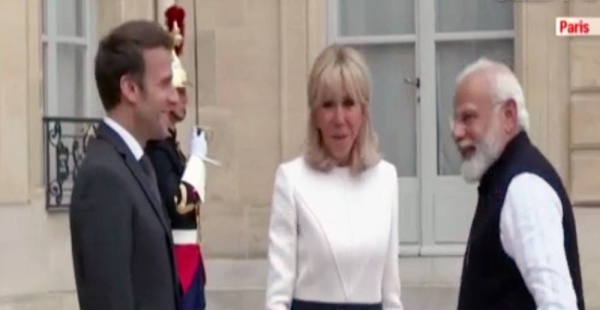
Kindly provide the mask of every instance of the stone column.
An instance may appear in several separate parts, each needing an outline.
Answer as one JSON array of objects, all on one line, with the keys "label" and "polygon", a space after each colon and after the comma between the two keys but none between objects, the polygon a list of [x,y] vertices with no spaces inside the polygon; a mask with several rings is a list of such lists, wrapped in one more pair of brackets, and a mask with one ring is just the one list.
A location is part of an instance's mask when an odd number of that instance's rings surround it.
[{"label": "stone column", "polygon": [[568,11],[568,4],[564,1],[515,1],[515,28],[516,32],[515,47],[516,72],[522,83],[526,98],[526,102],[530,115],[530,136],[532,140],[549,159],[566,182],[568,180],[568,104],[569,100],[568,73],[569,68],[568,59],[568,39],[555,36],[555,16],[564,16]]},{"label": "stone column", "polygon": [[[600,133],[598,129],[600,125],[600,39],[596,37],[589,37],[585,38],[570,38],[570,55],[571,77],[569,81],[571,106],[570,113],[570,152],[572,180],[571,187],[574,203],[581,205],[600,205]],[[571,16],[580,16],[597,17],[600,12],[600,2],[574,1],[571,5]]]},{"label": "stone column", "polygon": [[155,7],[156,9],[156,0],[104,0],[100,1],[95,1],[96,8],[97,36],[99,39],[109,32],[112,28],[125,21],[133,19],[144,19],[155,20],[156,16]]},{"label": "stone column", "polygon": [[[569,121],[570,143],[567,149],[569,150],[571,179],[570,186],[571,198],[576,207],[576,215],[584,290],[588,308],[600,307],[600,296],[594,292],[600,291],[600,281],[597,277],[600,273],[600,250],[597,245],[597,237],[600,232],[598,225],[600,221],[600,210],[596,208],[600,205],[600,53],[600,37],[586,37],[576,38],[568,38],[570,55],[569,63],[570,67],[569,91],[570,99]],[[597,18],[600,14],[600,1],[571,0],[569,16]]]},{"label": "stone column", "polygon": [[38,39],[41,31],[38,12],[30,8],[28,1],[18,0],[6,0],[0,2],[0,17],[3,21],[3,25],[0,29],[0,36],[3,42],[3,46],[0,50],[0,94],[0,145],[2,149],[0,153],[0,204],[19,204],[27,202],[29,198],[29,167],[28,163],[29,149],[29,111],[35,107],[39,107],[37,93],[30,93],[30,87],[39,83],[40,72],[31,68],[29,61],[35,59],[36,54],[39,50],[39,43],[32,46],[28,42]]}]

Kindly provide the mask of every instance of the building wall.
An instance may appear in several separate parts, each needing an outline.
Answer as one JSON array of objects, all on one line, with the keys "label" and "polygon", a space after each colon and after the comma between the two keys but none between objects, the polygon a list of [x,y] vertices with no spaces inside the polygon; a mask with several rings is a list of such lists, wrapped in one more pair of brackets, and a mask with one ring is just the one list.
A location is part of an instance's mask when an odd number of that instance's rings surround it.
[{"label": "building wall", "polygon": [[[581,260],[584,276],[584,283],[589,304],[595,306],[600,306],[600,295],[592,293],[600,291],[600,281],[597,277],[600,273],[600,250],[597,237],[600,232],[598,225],[600,221],[600,162],[600,135],[598,130],[600,123],[600,65],[600,38],[596,37],[589,38],[573,38],[568,41],[569,60],[565,62],[570,66],[568,84],[568,107],[567,114],[569,126],[566,130],[569,134],[569,143],[565,148],[568,154],[571,177],[570,187],[572,199],[577,206],[576,212],[580,244]],[[568,6],[570,16],[600,17],[600,3],[596,1],[575,1]]]},{"label": "building wall", "polygon": [[[74,282],[72,268],[68,217],[67,213],[48,213],[45,209],[42,176],[42,111],[41,93],[42,89],[41,46],[41,0],[5,0],[0,2],[0,18],[4,21],[0,33],[3,42],[0,51],[0,134],[0,246],[2,253],[0,257],[0,309],[51,309],[56,310],[79,309],[74,293]],[[150,0],[103,0],[96,2],[105,19],[98,19],[97,32],[103,33],[122,20],[139,17],[154,18],[154,6]]]},{"label": "building wall", "polygon": [[[186,25],[187,33],[183,61],[194,86],[189,117],[180,127],[180,138],[185,150],[190,127],[197,121],[212,128],[211,155],[225,163],[222,168],[209,168],[208,202],[203,208],[202,229],[204,252],[208,259],[209,290],[214,301],[224,305],[231,305],[232,296],[239,297],[236,302],[252,302],[259,304],[265,281],[265,261],[270,200],[274,172],[278,163],[296,156],[302,144],[306,118],[306,76],[315,56],[325,45],[325,0],[196,0],[196,14],[192,0],[179,0],[187,12]],[[0,0],[0,17],[8,24],[0,29],[4,44],[0,52],[0,152],[0,244],[3,254],[0,258],[0,309],[77,309],[71,263],[68,217],[65,213],[47,213],[43,203],[41,117],[40,9],[38,0]],[[517,31],[516,58],[517,73],[523,82],[531,115],[531,135],[533,140],[551,160],[565,180],[575,202],[586,298],[590,308],[600,307],[600,297],[591,293],[600,290],[600,251],[595,244],[600,213],[594,206],[600,205],[600,179],[596,176],[600,168],[600,136],[597,132],[600,110],[595,103],[600,97],[600,71],[596,64],[600,53],[600,38],[573,39],[559,38],[554,35],[554,16],[592,16],[600,14],[600,3],[573,0],[568,3],[562,1],[522,2],[515,7]],[[400,258],[401,274],[405,287],[434,286],[456,288],[460,273],[461,257],[444,258]],[[103,0],[96,2],[103,19],[98,19],[98,33],[102,34],[121,21],[135,17],[160,18],[150,0]],[[243,292],[259,292],[246,298]],[[238,308],[222,306],[214,309]]]},{"label": "building wall", "polygon": [[600,291],[600,250],[597,246],[597,236],[600,232],[598,224],[600,220],[600,179],[598,175],[600,168],[600,137],[597,130],[600,120],[600,107],[598,103],[600,92],[600,48],[600,41],[597,37],[579,38],[565,38],[555,36],[555,18],[561,16],[582,16],[597,17],[600,13],[600,2],[596,1],[573,0],[571,1],[527,1],[516,5],[518,72],[524,86],[528,108],[531,115],[531,131],[532,139],[549,158],[561,175],[573,202],[576,219],[585,296],[588,308],[600,308],[600,296],[594,293]]}]

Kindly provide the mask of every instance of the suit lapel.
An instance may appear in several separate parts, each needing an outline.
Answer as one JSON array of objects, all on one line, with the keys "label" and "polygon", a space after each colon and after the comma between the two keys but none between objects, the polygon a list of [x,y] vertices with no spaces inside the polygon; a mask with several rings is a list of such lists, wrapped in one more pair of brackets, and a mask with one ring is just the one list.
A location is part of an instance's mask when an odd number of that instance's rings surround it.
[{"label": "suit lapel", "polygon": [[162,224],[166,231],[170,230],[166,219],[166,215],[163,207],[157,196],[154,192],[147,176],[142,169],[139,162],[134,159],[131,155],[126,157],[126,163],[128,167],[138,181],[151,204],[156,214],[159,218]]},{"label": "suit lapel", "polygon": [[164,229],[168,232],[170,231],[169,225],[168,225],[165,212],[161,202],[155,194],[153,194],[152,186],[150,183],[148,178],[142,169],[141,164],[136,160],[126,144],[117,133],[103,122],[102,122],[97,131],[98,138],[105,140],[115,147],[115,148],[122,156],[127,166],[134,176],[135,177],[150,203],[155,213],[158,217]]}]

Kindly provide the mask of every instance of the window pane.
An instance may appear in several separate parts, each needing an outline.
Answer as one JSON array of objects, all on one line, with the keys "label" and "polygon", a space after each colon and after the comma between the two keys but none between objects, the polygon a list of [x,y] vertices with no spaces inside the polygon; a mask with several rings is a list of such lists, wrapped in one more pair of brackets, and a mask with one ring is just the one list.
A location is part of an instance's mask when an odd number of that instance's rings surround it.
[{"label": "window pane", "polygon": [[416,110],[415,87],[404,82],[404,78],[413,78],[415,74],[415,56],[414,45],[385,45],[363,46],[356,48],[365,55],[372,74],[373,82],[373,94],[371,111],[373,125],[378,135],[380,149],[385,159],[396,165],[399,176],[403,177],[416,176]]},{"label": "window pane", "polygon": [[414,0],[339,0],[339,34],[343,36],[387,35],[396,34],[413,34],[415,31],[415,18]]},{"label": "window pane", "polygon": [[48,22],[47,13],[47,1],[49,0],[41,0],[42,6],[42,34],[47,34],[47,20]]},{"label": "window pane", "polygon": [[86,79],[85,68],[85,54],[86,50],[84,46],[80,46],[67,44],[57,44],[57,72],[58,100],[57,104],[58,111],[58,115],[63,116],[83,116],[85,112],[83,108],[85,107],[85,83]]},{"label": "window pane", "polygon": [[436,32],[443,32],[480,31],[505,30],[513,30],[513,1],[479,0],[436,0]]},{"label": "window pane", "polygon": [[437,43],[437,62],[438,66],[437,75],[437,107],[438,141],[438,175],[460,175],[460,156],[452,139],[450,127],[449,118],[453,111],[453,98],[456,84],[455,83],[456,77],[465,66],[483,56],[490,59],[503,62],[514,68],[513,55],[513,39],[505,40],[493,40],[462,42],[449,42]]},{"label": "window pane", "polygon": [[56,0],[57,9],[56,7],[57,16],[56,20],[58,28],[57,32],[59,36],[70,36],[85,37],[85,27],[86,19],[83,0]]}]

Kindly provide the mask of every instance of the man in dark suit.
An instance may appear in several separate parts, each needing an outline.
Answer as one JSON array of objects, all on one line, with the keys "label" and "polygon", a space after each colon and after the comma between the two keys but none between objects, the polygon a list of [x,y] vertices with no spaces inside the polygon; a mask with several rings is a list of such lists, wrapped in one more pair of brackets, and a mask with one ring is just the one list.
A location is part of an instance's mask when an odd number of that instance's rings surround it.
[{"label": "man in dark suit", "polygon": [[171,53],[173,46],[172,37],[158,23],[147,21],[131,21],[118,26],[100,42],[95,62],[95,76],[100,97],[107,114],[97,131],[97,137],[90,142],[87,154],[74,185],[70,210],[70,218],[73,260],[80,310],[175,310],[180,296],[179,281],[177,277],[169,222],[158,192],[155,175],[149,160],[143,150],[148,140],[166,138],[169,134],[169,113],[171,105],[177,100],[177,94],[172,84]]}]

